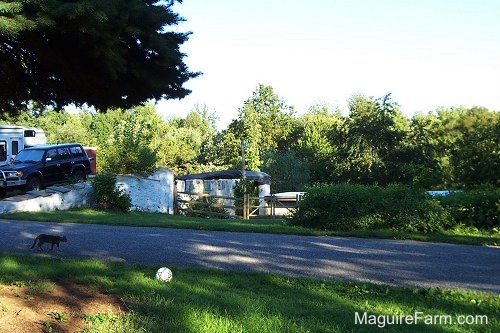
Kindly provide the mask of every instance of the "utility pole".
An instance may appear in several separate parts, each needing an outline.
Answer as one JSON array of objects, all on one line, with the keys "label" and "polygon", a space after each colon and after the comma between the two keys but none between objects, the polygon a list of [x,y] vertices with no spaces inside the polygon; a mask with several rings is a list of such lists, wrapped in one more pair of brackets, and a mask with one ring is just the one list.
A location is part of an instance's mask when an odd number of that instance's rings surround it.
[{"label": "utility pole", "polygon": [[245,220],[249,218],[248,209],[247,186],[246,176],[245,157],[245,150],[248,146],[247,141],[246,143],[243,139],[241,142],[242,168],[242,173],[243,203],[243,219],[246,219]]}]

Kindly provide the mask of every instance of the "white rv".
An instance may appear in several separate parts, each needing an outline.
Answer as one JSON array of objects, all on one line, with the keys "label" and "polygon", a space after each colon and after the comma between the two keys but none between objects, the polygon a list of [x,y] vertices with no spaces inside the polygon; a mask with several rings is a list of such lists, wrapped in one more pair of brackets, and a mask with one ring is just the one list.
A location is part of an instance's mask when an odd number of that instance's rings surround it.
[{"label": "white rv", "polygon": [[29,127],[13,125],[0,125],[0,165],[8,164],[17,154],[20,150],[29,147],[46,144],[46,137],[44,131],[38,128]]}]

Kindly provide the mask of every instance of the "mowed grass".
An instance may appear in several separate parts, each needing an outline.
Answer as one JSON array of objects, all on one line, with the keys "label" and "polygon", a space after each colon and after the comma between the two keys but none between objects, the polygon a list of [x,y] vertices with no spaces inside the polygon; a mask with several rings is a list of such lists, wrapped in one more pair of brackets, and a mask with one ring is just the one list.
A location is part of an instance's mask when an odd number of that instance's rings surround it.
[{"label": "mowed grass", "polygon": [[23,212],[0,215],[0,218],[21,220],[72,223],[85,223],[107,225],[176,228],[215,231],[270,233],[318,236],[343,236],[369,238],[404,239],[433,242],[439,242],[474,245],[500,245],[500,234],[496,232],[490,232],[464,228],[445,231],[437,233],[417,233],[401,232],[390,230],[357,230],[345,232],[314,229],[290,225],[287,220],[280,218],[271,219],[257,218],[248,220],[234,219],[202,218],[132,211],[127,213],[86,209],[45,212]]},{"label": "mowed grass", "polygon": [[[32,255],[15,255],[0,253],[0,284],[36,284],[40,281],[71,281],[91,286],[97,290],[104,291],[118,295],[129,309],[125,315],[93,314],[85,317],[88,326],[84,332],[257,332],[367,332],[379,331],[382,325],[387,332],[500,332],[500,296],[492,294],[440,289],[422,289],[333,281],[326,281],[287,277],[258,273],[239,273],[214,270],[182,269],[172,268],[174,279],[167,283],[158,281],[154,278],[156,267],[136,266],[92,260],[61,260]],[[384,318],[388,316],[415,316],[419,318],[416,324],[405,324],[389,325]],[[426,317],[444,315],[453,319],[453,323],[430,324],[425,322]],[[355,323],[356,312],[361,319],[365,312],[370,316],[377,316],[378,321],[364,324]],[[462,325],[456,323],[459,317],[482,318],[483,323]]]}]

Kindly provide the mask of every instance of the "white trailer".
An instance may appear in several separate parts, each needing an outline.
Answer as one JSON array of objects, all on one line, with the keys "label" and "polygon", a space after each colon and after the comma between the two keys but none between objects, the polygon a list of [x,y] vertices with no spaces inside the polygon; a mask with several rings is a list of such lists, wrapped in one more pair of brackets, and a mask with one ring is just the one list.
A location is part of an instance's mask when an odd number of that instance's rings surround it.
[{"label": "white trailer", "polygon": [[22,149],[34,146],[46,144],[46,137],[44,131],[38,128],[29,127],[13,125],[0,125],[0,165],[8,164],[17,154]]}]

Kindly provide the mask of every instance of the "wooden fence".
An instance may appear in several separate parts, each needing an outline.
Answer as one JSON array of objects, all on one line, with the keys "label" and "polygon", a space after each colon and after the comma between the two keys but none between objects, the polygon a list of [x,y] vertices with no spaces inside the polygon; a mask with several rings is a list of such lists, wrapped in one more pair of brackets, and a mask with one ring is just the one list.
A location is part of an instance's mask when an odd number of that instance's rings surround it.
[{"label": "wooden fence", "polygon": [[252,217],[274,217],[284,215],[282,214],[277,214],[277,209],[290,212],[298,207],[300,203],[300,195],[283,197],[270,196],[260,197],[253,197],[246,194],[241,198],[202,193],[176,192],[174,198],[174,208],[175,214],[194,215],[205,216],[203,215],[231,218],[239,218],[248,219]]}]

